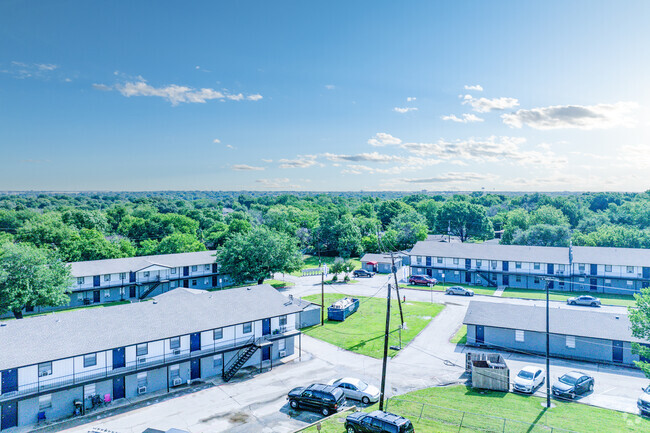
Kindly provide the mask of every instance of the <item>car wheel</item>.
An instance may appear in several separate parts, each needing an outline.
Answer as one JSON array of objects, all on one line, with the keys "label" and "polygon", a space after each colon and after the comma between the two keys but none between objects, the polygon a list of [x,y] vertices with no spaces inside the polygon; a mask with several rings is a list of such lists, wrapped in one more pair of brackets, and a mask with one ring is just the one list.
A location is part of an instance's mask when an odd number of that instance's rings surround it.
[{"label": "car wheel", "polygon": [[297,401],[293,400],[291,400],[290,403],[290,407],[294,409],[298,409],[299,407],[299,405]]},{"label": "car wheel", "polygon": [[369,398],[367,396],[363,396],[361,400],[363,404],[364,404],[368,405],[370,402]]},{"label": "car wheel", "polygon": [[570,304],[571,305],[576,305],[576,302],[575,301],[571,301]]},{"label": "car wheel", "polygon": [[466,296],[470,296],[470,293],[469,292],[464,295]]},{"label": "car wheel", "polygon": [[446,293],[447,295],[451,295],[453,293],[451,291],[447,290]]},{"label": "car wheel", "polygon": [[321,412],[323,415],[324,416],[328,416],[330,414],[330,410],[327,408],[322,408]]},{"label": "car wheel", "polygon": [[356,433],[356,431],[354,427],[350,426],[348,426],[347,429],[347,433]]},{"label": "car wheel", "polygon": [[598,304],[594,302],[592,303],[591,304],[592,307],[596,307],[597,305]]}]

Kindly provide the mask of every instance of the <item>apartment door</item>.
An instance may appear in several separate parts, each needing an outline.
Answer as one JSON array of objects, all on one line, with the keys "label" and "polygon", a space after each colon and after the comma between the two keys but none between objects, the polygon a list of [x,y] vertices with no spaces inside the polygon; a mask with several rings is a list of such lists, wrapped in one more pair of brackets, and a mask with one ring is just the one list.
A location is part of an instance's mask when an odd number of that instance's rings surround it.
[{"label": "apartment door", "polygon": [[484,344],[484,326],[480,325],[477,325],[476,328],[476,344]]},{"label": "apartment door", "polygon": [[597,279],[593,278],[591,278],[590,281],[590,290],[593,291],[597,291]]},{"label": "apartment door", "polygon": [[598,271],[597,270],[597,264],[590,264],[590,275],[597,275]]},{"label": "apartment door", "polygon": [[218,276],[214,275],[212,277],[212,287],[218,287]]},{"label": "apartment door", "polygon": [[504,286],[508,286],[509,284],[509,275],[503,275],[502,279],[502,283]]},{"label": "apartment door", "polygon": [[429,268],[429,269],[426,270],[428,276],[432,276],[433,275],[432,271],[433,270]]},{"label": "apartment door", "polygon": [[621,341],[613,341],[612,344],[612,361],[616,363],[622,363],[623,361],[623,342]]},{"label": "apartment door", "polygon": [[262,324],[262,334],[263,336],[272,334],[271,333],[271,327],[270,320],[268,317],[267,319],[263,319]]},{"label": "apartment door", "polygon": [[100,285],[100,276],[98,275],[93,277],[93,287],[99,287]]},{"label": "apartment door", "polygon": [[465,282],[467,283],[471,283],[471,273],[469,272],[465,272]]},{"label": "apartment door", "polygon": [[14,401],[10,403],[6,403],[1,406],[1,413],[0,430],[2,430],[17,426],[17,402]]},{"label": "apartment door", "polygon": [[113,399],[115,400],[120,399],[125,397],[125,386],[124,377],[117,377],[113,379]]},{"label": "apartment door", "polygon": [[136,273],[134,272],[130,272],[129,275],[129,282],[131,283],[135,283],[136,281]]},{"label": "apartment door", "polygon": [[95,303],[99,303],[100,301],[100,292],[99,290],[95,290],[94,292],[93,290],[93,302]]},{"label": "apartment door", "polygon": [[509,262],[507,261],[503,261],[502,264],[502,269],[505,273],[506,272],[509,270]]},{"label": "apartment door", "polygon": [[113,349],[112,356],[112,368],[115,369],[121,368],[125,367],[125,349],[126,348],[123,347],[119,348]]},{"label": "apartment door", "polygon": [[189,276],[189,266],[185,266],[184,268],[183,266],[183,276],[185,277]]},{"label": "apartment door", "polygon": [[200,333],[194,333],[190,335],[190,352],[197,351],[201,349],[201,342]]},{"label": "apartment door", "polygon": [[431,258],[432,257],[427,256],[426,259],[426,266],[430,266],[432,265]]},{"label": "apartment door", "polygon": [[467,269],[471,269],[471,259],[465,259],[465,268]]},{"label": "apartment door", "polygon": [[200,359],[198,358],[196,359],[192,359],[190,365],[191,369],[190,374],[190,378],[191,380],[198,379],[201,377],[200,370]]},{"label": "apartment door", "polygon": [[129,297],[132,298],[136,297],[136,287],[134,286],[130,286],[129,289]]},{"label": "apartment door", "polygon": [[650,267],[643,267],[642,272],[642,277],[645,279],[650,279]]},{"label": "apartment door", "polygon": [[552,275],[554,274],[554,264],[549,263],[548,265],[547,263],[547,274]]},{"label": "apartment door", "polygon": [[267,361],[271,359],[271,346],[266,346],[262,348],[262,361]]},{"label": "apartment door", "polygon": [[13,392],[18,390],[18,369],[11,369],[2,371],[1,378],[1,388],[2,394],[7,394],[5,393]]},{"label": "apartment door", "polygon": [[189,288],[189,280],[186,279],[182,281],[184,289],[185,288]]}]

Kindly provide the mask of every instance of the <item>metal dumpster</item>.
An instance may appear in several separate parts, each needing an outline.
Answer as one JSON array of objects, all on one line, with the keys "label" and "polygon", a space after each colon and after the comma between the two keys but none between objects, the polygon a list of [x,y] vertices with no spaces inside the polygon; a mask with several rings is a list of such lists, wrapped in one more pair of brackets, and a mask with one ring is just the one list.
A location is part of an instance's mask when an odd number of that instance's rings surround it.
[{"label": "metal dumpster", "polygon": [[333,321],[344,321],[347,317],[356,312],[359,306],[359,300],[355,298],[350,298],[346,297],[333,303],[328,309],[328,320]]}]

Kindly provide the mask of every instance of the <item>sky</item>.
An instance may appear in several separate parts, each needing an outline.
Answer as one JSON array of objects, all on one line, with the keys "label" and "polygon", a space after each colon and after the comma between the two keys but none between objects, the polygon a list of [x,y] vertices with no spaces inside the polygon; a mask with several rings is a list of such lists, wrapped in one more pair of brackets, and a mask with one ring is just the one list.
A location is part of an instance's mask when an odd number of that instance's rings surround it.
[{"label": "sky", "polygon": [[650,147],[650,2],[644,1],[310,1],[55,1],[0,1],[0,190],[93,191],[195,190],[412,191],[642,191],[649,189]]}]

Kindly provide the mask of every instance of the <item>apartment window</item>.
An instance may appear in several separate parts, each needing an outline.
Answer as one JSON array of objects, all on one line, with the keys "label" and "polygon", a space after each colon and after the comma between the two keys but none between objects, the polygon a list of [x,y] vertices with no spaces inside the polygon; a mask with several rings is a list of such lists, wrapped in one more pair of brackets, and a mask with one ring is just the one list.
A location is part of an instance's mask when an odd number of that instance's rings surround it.
[{"label": "apartment window", "polygon": [[517,269],[521,269],[522,267],[522,263],[520,262],[515,262],[515,268]]},{"label": "apartment window", "polygon": [[174,337],[170,338],[170,349],[176,349],[180,348],[180,337]]},{"label": "apartment window", "polygon": [[491,260],[490,265],[492,269],[496,269],[497,267],[497,261],[492,261]]},{"label": "apartment window", "polygon": [[243,332],[244,334],[251,333],[252,331],[252,322],[248,322],[243,324]]},{"label": "apartment window", "polygon": [[148,354],[148,343],[141,343],[143,344],[138,344],[136,347],[136,356],[143,356]]},{"label": "apartment window", "polygon": [[634,266],[627,266],[627,273],[634,273]]},{"label": "apartment window", "polygon": [[197,281],[195,278],[194,280],[192,280],[191,284],[193,285],[191,286],[195,286],[197,285]]},{"label": "apartment window", "polygon": [[38,376],[41,377],[52,375],[52,362],[46,362],[38,365]]},{"label": "apartment window", "polygon": [[39,396],[38,400],[39,404],[39,411],[41,411],[52,407],[52,398],[51,394],[46,394],[48,395],[43,395]]},{"label": "apartment window", "polygon": [[436,259],[438,264],[442,264],[443,262],[443,258],[441,257],[437,257],[437,259]]},{"label": "apartment window", "polygon": [[417,263],[420,264],[422,263],[422,256],[417,256]]},{"label": "apartment window", "polygon": [[170,284],[170,288],[176,288],[177,286],[177,281],[171,281]]},{"label": "apartment window", "polygon": [[142,387],[147,385],[147,372],[142,372],[137,374],[137,385],[138,387]]},{"label": "apartment window", "polygon": [[579,271],[585,271],[585,264],[579,264],[578,267]]},{"label": "apartment window", "polygon": [[579,278],[579,282],[583,282],[586,280],[583,278]]},{"label": "apartment window", "polygon": [[78,276],[77,281],[79,285],[83,285],[85,280],[85,278],[83,277],[79,277]]},{"label": "apartment window", "polygon": [[195,265],[196,266],[192,266],[191,269],[192,272],[196,272],[197,270],[197,266]]},{"label": "apartment window", "polygon": [[460,274],[459,271],[454,271],[454,275],[459,275]]},{"label": "apartment window", "polygon": [[524,342],[524,331],[522,330],[516,330],[515,333],[515,340],[518,342]]},{"label": "apartment window", "polygon": [[180,365],[177,364],[175,365],[170,366],[170,375],[171,379],[177,378],[180,377]]},{"label": "apartment window", "polygon": [[223,329],[221,328],[217,329],[214,329],[213,332],[213,340],[219,340],[223,338]]},{"label": "apartment window", "polygon": [[110,290],[104,290],[103,293],[104,291],[104,296],[105,298],[109,298],[110,296]]},{"label": "apartment window", "polygon": [[562,280],[559,281],[559,286],[564,286],[565,284],[566,283]]},{"label": "apartment window", "polygon": [[149,271],[145,271],[143,274],[144,278],[148,278],[150,276],[150,272]]},{"label": "apartment window", "polygon": [[560,264],[558,265],[558,269],[560,272],[564,272],[565,270],[565,266],[564,264]]},{"label": "apartment window", "polygon": [[208,271],[210,270],[211,266],[208,264],[207,263],[204,267],[205,270]]},{"label": "apartment window", "polygon": [[171,268],[170,273],[172,274],[176,274],[177,271],[176,268]]},{"label": "apartment window", "polygon": [[494,274],[491,275],[491,279],[494,281],[498,280],[497,279],[497,274],[492,273]]},{"label": "apartment window", "polygon": [[97,364],[97,360],[96,353],[85,355],[84,354],[83,363],[84,367],[89,367],[94,366]]},{"label": "apartment window", "polygon": [[516,276],[516,282],[520,282],[522,281],[521,276]]},{"label": "apartment window", "polygon": [[110,274],[106,274],[105,276],[104,274],[104,281],[106,282],[110,282],[111,280],[111,276]]},{"label": "apartment window", "polygon": [[605,265],[605,271],[607,272],[611,272],[612,270],[612,265]]},{"label": "apartment window", "polygon": [[84,296],[83,293],[78,293],[77,296],[77,300],[79,301],[83,301]]},{"label": "apartment window", "polygon": [[627,286],[631,286],[630,287],[634,285],[632,284],[634,284],[632,280],[627,280]]},{"label": "apartment window", "polygon": [[540,283],[540,279],[537,277],[535,277],[534,280],[534,284],[538,284]]},{"label": "apartment window", "polygon": [[540,263],[535,263],[533,264],[534,266],[534,270],[540,270],[541,266],[540,267]]},{"label": "apartment window", "polygon": [[482,261],[480,260],[476,260],[476,267],[479,268],[481,267]]},{"label": "apartment window", "polygon": [[566,347],[569,348],[575,348],[575,336],[566,336]]},{"label": "apartment window", "polygon": [[611,279],[605,279],[605,283],[604,281],[605,286],[611,286]]},{"label": "apartment window", "polygon": [[286,326],[287,324],[287,316],[285,315],[281,316],[280,315],[279,321],[279,325],[282,326]]},{"label": "apartment window", "polygon": [[93,395],[96,394],[96,386],[93,382],[93,384],[91,384],[84,386],[84,394],[85,398],[88,398]]},{"label": "apartment window", "polygon": [[222,354],[218,354],[213,356],[213,365],[215,368],[219,368],[222,366],[223,362],[223,356]]},{"label": "apartment window", "polygon": [[457,258],[453,258],[453,264],[458,265],[459,263],[459,259]]},{"label": "apartment window", "polygon": [[205,278],[204,280],[204,284],[207,285],[211,284],[210,283],[210,278]]},{"label": "apartment window", "polygon": [[126,278],[126,273],[120,273],[120,278],[121,280],[125,280]]},{"label": "apartment window", "polygon": [[278,349],[281,350],[285,350],[286,348],[286,340],[284,339],[282,339],[278,341]]}]

